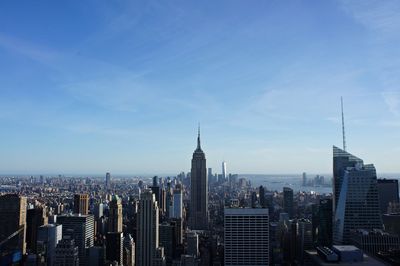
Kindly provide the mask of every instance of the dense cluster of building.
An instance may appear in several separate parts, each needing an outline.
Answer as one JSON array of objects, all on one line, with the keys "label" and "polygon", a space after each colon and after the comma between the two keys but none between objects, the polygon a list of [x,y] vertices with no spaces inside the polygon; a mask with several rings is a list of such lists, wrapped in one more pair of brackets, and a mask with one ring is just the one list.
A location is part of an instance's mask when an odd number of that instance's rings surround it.
[{"label": "dense cluster of building", "polygon": [[[364,164],[362,160],[342,149],[333,147],[333,193],[329,195],[320,195],[316,193],[296,192],[291,187],[283,187],[283,191],[269,191],[265,186],[253,187],[249,180],[234,174],[227,174],[226,162],[222,162],[222,175],[213,174],[212,169],[206,167],[206,158],[201,146],[199,133],[189,173],[165,178],[116,178],[107,173],[105,180],[97,178],[36,177],[4,177],[1,182],[0,201],[0,265],[72,265],[135,265],[144,266],[167,265],[181,266],[190,265],[343,265],[354,263],[361,265],[380,265],[400,263],[400,217],[398,180],[394,179],[378,179],[373,165]],[[325,181],[321,175],[312,180],[313,185],[323,185]],[[310,185],[304,174],[303,185]]]}]

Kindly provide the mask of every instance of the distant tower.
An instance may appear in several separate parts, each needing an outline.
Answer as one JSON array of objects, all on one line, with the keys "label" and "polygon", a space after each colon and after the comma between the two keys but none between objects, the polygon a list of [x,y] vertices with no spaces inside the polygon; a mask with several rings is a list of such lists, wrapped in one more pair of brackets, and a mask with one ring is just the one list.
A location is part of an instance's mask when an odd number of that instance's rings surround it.
[{"label": "distant tower", "polygon": [[222,177],[225,182],[227,178],[227,168],[226,163],[224,160],[222,163]]},{"label": "distant tower", "polygon": [[117,195],[113,195],[112,199],[110,203],[109,210],[110,211],[109,215],[108,226],[109,224],[108,232],[122,232],[122,225],[123,227],[122,218],[122,205],[121,200]]},{"label": "distant tower", "polygon": [[260,186],[259,189],[259,201],[262,208],[267,208],[267,203],[265,195],[265,188],[262,186]]},{"label": "distant tower", "polygon": [[88,214],[89,202],[89,195],[87,194],[75,194],[74,197],[74,213],[79,214],[86,215]]},{"label": "distant tower", "polygon": [[284,212],[288,213],[290,218],[293,218],[293,189],[292,189],[288,187],[284,187],[283,190],[283,206]]},{"label": "distant tower", "polygon": [[111,186],[111,175],[108,171],[106,174],[106,187],[108,190]]},{"label": "distant tower", "polygon": [[0,237],[1,241],[8,238],[12,233],[19,231],[19,233],[15,236],[3,244],[2,250],[6,250],[10,251],[15,250],[20,250],[24,255],[26,252],[26,215],[27,201],[26,197],[23,197],[16,194],[7,194],[0,197]]},{"label": "distant tower", "polygon": [[197,147],[193,154],[191,172],[191,188],[190,192],[191,196],[190,207],[189,228],[193,230],[206,230],[208,227],[208,191],[206,161],[205,155],[201,148],[200,141],[200,127],[198,133],[197,143]]},{"label": "distant tower", "polygon": [[376,171],[373,164],[364,165],[362,160],[347,152],[334,146],[333,149],[333,178],[334,182],[333,191],[333,209],[334,213],[333,236],[333,240],[334,244],[349,244],[351,231],[357,229],[364,229],[368,230],[377,229],[382,229],[383,226],[381,217],[378,190]]},{"label": "distant tower", "polygon": [[136,257],[138,266],[153,266],[155,262],[159,260],[160,255],[163,256],[163,249],[159,247],[159,209],[154,194],[150,190],[146,190],[141,194],[138,213],[137,216],[137,242],[136,249],[137,247]]}]

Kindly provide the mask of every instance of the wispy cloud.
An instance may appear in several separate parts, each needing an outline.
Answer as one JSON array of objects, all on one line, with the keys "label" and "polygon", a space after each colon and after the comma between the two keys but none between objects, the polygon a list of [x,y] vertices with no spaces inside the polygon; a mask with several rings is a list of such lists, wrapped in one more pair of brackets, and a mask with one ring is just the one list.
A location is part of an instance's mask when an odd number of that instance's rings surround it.
[{"label": "wispy cloud", "polygon": [[386,91],[382,93],[382,96],[390,112],[396,116],[400,116],[400,92],[388,91]]},{"label": "wispy cloud", "polygon": [[392,36],[398,38],[398,34],[400,30],[400,2],[396,0],[389,0],[385,1],[375,0],[367,0],[363,1],[351,0],[342,0],[341,2],[347,12],[353,16],[356,21],[368,28],[373,30],[378,33],[382,33],[388,36]]},{"label": "wispy cloud", "polygon": [[11,36],[0,33],[0,47],[9,51],[23,55],[28,57],[36,61],[43,63],[48,63],[56,59],[59,55],[57,52],[45,47],[41,47],[37,45],[24,40],[19,39]]}]

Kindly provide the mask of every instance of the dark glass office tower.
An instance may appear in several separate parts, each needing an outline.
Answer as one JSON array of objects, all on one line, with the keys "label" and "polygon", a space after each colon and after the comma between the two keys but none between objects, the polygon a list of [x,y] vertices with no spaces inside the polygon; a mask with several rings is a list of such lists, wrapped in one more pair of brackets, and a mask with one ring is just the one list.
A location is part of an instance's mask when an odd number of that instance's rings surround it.
[{"label": "dark glass office tower", "polygon": [[283,190],[283,206],[284,212],[288,213],[290,218],[293,218],[293,189],[292,189],[288,187],[284,187]]},{"label": "dark glass office tower", "polygon": [[332,246],[332,214],[333,216],[332,207],[332,199],[321,199],[319,204],[318,211],[318,244],[324,246],[328,246],[328,247]]},{"label": "dark glass office tower", "polygon": [[386,214],[388,209],[389,203],[399,203],[399,187],[398,180],[396,179],[378,179],[378,189],[380,204],[381,214]]},{"label": "dark glass office tower", "polygon": [[197,147],[193,154],[191,172],[191,195],[190,212],[189,225],[190,229],[195,230],[206,230],[208,227],[208,188],[206,164],[206,160],[205,155],[201,148],[200,141],[200,131],[199,129],[197,143]]},{"label": "dark glass office tower", "polygon": [[374,165],[371,164],[365,165],[362,160],[345,151],[334,146],[333,151],[334,200],[333,204],[334,208],[333,240],[334,244],[348,244],[351,231],[355,229],[382,229],[383,226],[380,212],[376,172]]}]

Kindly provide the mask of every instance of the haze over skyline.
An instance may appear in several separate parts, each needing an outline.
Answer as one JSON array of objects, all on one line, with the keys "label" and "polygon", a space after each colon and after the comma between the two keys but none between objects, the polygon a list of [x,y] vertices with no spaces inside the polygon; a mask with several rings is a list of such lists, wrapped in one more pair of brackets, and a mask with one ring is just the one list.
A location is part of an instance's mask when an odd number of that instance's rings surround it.
[{"label": "haze over skyline", "polygon": [[378,173],[400,172],[400,37],[400,1],[361,1],[315,1],[311,2],[257,1],[208,1],[204,2],[174,1],[111,1],[59,2],[50,1],[0,2],[0,9],[0,139],[0,173],[144,173],[175,173],[189,170],[191,156],[196,147],[197,123],[201,123],[202,147],[207,159],[207,166],[220,174],[222,161],[226,161],[229,173],[332,173],[332,145],[341,146],[340,96],[344,97],[346,124],[347,151],[375,165]]}]

